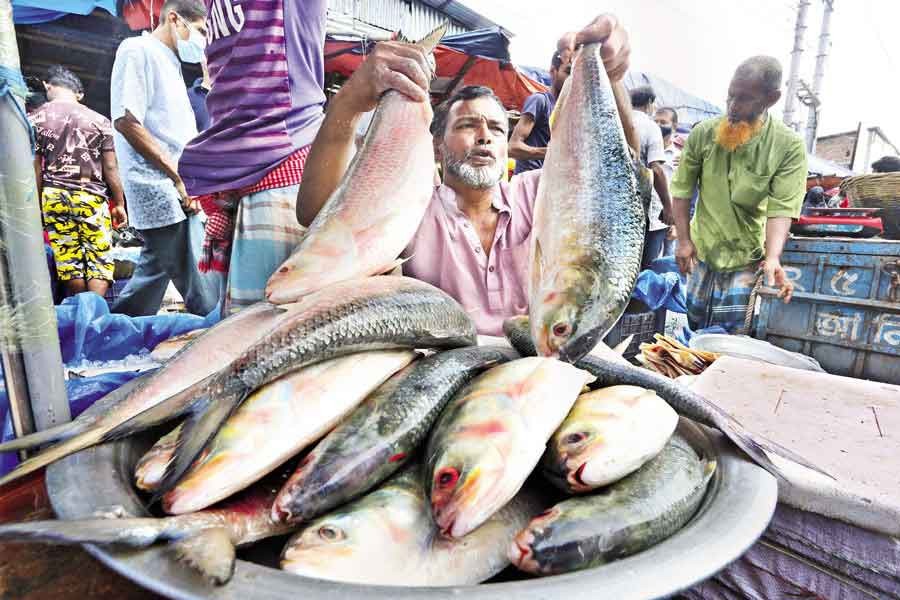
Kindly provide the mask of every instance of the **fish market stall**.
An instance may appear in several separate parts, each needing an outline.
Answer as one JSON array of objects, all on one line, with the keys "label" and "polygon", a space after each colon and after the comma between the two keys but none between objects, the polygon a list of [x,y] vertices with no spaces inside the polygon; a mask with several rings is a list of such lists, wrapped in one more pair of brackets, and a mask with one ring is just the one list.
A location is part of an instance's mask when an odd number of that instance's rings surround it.
[{"label": "fish market stall", "polygon": [[745,555],[716,576],[686,594],[691,599],[712,599],[746,597],[780,598],[798,595],[827,598],[900,598],[900,467],[896,426],[900,417],[900,386],[769,365],[724,356],[698,377],[691,389],[717,399],[720,405],[752,428],[803,453],[815,452],[818,463],[834,476],[834,480],[785,465],[786,481],[779,484],[779,504],[773,521],[757,544]]}]

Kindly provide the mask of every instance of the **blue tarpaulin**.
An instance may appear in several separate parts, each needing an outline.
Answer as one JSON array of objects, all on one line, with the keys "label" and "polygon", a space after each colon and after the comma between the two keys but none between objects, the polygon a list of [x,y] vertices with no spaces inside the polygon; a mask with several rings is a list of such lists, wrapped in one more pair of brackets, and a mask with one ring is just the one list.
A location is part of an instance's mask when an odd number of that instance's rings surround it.
[{"label": "blue tarpaulin", "polygon": [[[56,310],[63,360],[68,365],[76,365],[85,361],[109,361],[120,360],[132,355],[150,351],[161,342],[171,337],[212,325],[219,319],[217,310],[205,318],[187,314],[171,314],[142,317],[131,317],[119,314],[111,314],[104,299],[93,293],[87,292],[66,299]],[[66,383],[72,417],[77,416],[100,398],[138,375],[136,371],[101,374],[95,377],[69,379]],[[8,413],[9,406],[0,370],[0,420],[3,424],[2,441],[14,438],[11,420]],[[16,453],[0,453],[0,474],[6,473],[18,463]]]},{"label": "blue tarpaulin", "polygon": [[642,302],[651,310],[656,310],[663,307],[670,311],[678,313],[686,313],[686,280],[679,272],[673,256],[655,259],[651,265],[651,269],[644,270],[639,275],[632,297]]},{"label": "blue tarpaulin", "polygon": [[117,15],[116,6],[116,0],[12,0],[14,24],[37,24],[55,20],[69,14],[89,15],[96,8],[102,8],[113,15]]},{"label": "blue tarpaulin", "polygon": [[453,35],[446,36],[441,41],[441,45],[457,50],[471,56],[478,56],[507,62],[511,60],[509,52],[509,40],[500,27],[491,27]]}]

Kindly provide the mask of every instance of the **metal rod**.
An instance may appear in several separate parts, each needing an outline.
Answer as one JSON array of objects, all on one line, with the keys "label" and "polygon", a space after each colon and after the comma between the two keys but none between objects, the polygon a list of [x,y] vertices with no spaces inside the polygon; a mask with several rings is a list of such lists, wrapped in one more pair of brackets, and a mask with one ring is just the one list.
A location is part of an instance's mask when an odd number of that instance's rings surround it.
[{"label": "metal rod", "polygon": [[796,130],[798,125],[794,120],[794,106],[797,99],[799,70],[803,48],[804,35],[807,28],[806,22],[808,9],[810,4],[809,0],[800,0],[794,34],[794,43],[787,86],[783,119],[785,124],[789,127]]},{"label": "metal rod", "polygon": [[[0,97],[0,129],[4,142],[0,147],[0,271],[2,275],[0,299],[0,327],[4,328],[0,340],[3,344],[3,364],[10,367],[4,374],[11,402],[10,409],[23,434],[33,417],[32,427],[42,430],[70,420],[56,320],[51,294],[49,273],[44,251],[40,209],[36,194],[30,133],[30,126],[23,119],[24,97],[19,95],[25,92],[12,86],[14,94]],[[10,0],[0,0],[0,66],[16,73],[20,66]],[[23,394],[27,394],[30,415],[24,408]],[[23,367],[25,378],[22,382]]]},{"label": "metal rod", "polygon": [[[830,22],[834,7],[834,0],[824,0],[824,9],[813,81],[812,86],[812,92],[815,98],[821,100],[821,90],[827,56],[830,46]],[[806,143],[807,149],[810,154],[815,152],[817,130],[821,115],[821,101],[809,107],[806,129]]]}]

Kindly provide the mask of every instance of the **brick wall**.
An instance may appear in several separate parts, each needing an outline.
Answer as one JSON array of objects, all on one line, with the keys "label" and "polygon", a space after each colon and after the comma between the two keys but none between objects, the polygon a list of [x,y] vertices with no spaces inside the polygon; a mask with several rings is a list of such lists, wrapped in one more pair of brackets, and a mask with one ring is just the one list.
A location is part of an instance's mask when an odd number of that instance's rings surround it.
[{"label": "brick wall", "polygon": [[820,158],[831,161],[847,168],[851,168],[850,163],[857,134],[855,130],[854,131],[821,137],[817,139],[815,150],[815,154]]}]

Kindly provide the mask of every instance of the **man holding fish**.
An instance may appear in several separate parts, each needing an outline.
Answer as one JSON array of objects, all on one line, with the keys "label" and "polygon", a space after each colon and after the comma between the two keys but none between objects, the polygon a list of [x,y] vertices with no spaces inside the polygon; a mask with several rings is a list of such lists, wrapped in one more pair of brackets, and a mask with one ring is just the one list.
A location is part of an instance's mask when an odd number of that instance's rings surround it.
[{"label": "man holding fish", "polygon": [[[780,287],[779,296],[789,303],[794,288],[779,261],[792,219],[799,216],[806,189],[807,159],[802,139],[767,112],[779,99],[782,71],[777,59],[758,55],[745,61],[736,70],[728,90],[727,115],[703,122],[693,129],[686,143],[671,187],[678,238],[676,257],[680,270],[690,275],[687,296],[689,326],[695,330],[718,324],[730,332],[742,329],[758,269],[764,273],[767,285]],[[690,219],[690,206],[695,187],[700,188],[695,217]]]},{"label": "man holding fish", "polygon": [[[534,206],[541,170],[515,175],[509,183],[501,181],[508,154],[506,109],[487,87],[465,87],[438,109],[431,127],[434,149],[443,166],[444,182],[435,188],[418,230],[403,255],[406,259],[404,273],[437,286],[458,300],[473,318],[480,334],[501,335],[503,319],[528,311],[528,270]],[[386,41],[379,45],[330,103],[326,117],[310,151],[305,178],[299,192],[297,212],[300,223],[308,227],[338,186],[355,151],[354,140],[356,125],[363,114],[374,109],[383,93],[393,88],[412,100],[427,103],[430,71],[424,50],[413,45]],[[576,34],[575,44],[602,42],[602,59],[611,81],[618,87],[627,68],[630,49],[627,33],[614,16],[602,15]],[[398,193],[395,200],[402,204],[405,198]]]}]

